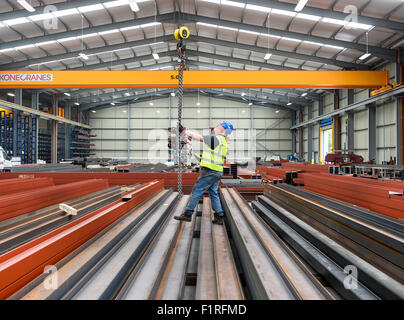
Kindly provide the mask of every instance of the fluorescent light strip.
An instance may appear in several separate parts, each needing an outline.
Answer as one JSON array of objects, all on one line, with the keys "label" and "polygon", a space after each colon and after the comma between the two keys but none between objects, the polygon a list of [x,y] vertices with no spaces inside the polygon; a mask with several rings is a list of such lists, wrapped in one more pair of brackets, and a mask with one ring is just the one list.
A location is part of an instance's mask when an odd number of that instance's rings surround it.
[{"label": "fluorescent light strip", "polygon": [[30,4],[25,0],[17,0],[18,3],[25,9],[30,12],[35,12],[36,9]]},{"label": "fluorescent light strip", "polygon": [[[4,53],[9,51],[26,49],[27,48],[31,48],[59,42],[63,42],[72,41],[85,38],[103,35],[114,32],[123,31],[128,28],[123,28],[121,29],[115,29],[111,31],[102,32],[98,33],[93,33],[86,35],[74,37],[71,37],[63,38],[51,41],[35,43],[33,44],[17,47],[0,50],[0,53]],[[136,26],[136,28],[143,28],[162,24],[159,22],[155,22],[157,23],[151,23],[145,24],[138,26]],[[115,50],[111,51],[115,52],[121,50],[126,50],[126,48],[123,49]],[[163,42],[156,42],[158,43],[153,43],[155,44],[159,44]],[[108,51],[104,53],[112,52]],[[132,29],[135,27],[130,27]],[[65,60],[69,60],[67,59],[62,59]]]},{"label": "fluorescent light strip", "polygon": [[371,56],[371,54],[370,53],[366,53],[360,57],[359,56],[359,60],[364,60]]},{"label": "fluorescent light strip", "polygon": [[214,3],[220,5],[224,5],[236,7],[243,8],[245,7],[245,4],[237,2],[225,0],[203,0],[206,2]]},{"label": "fluorescent light strip", "polygon": [[[69,15],[77,14],[96,11],[120,6],[129,5],[129,0],[119,0],[117,1],[112,1],[94,5],[84,6],[73,9],[59,10],[52,13],[32,15],[24,18],[12,19],[3,21],[3,24],[10,26],[30,22],[30,20],[34,21],[38,21],[48,19],[55,17],[61,17]],[[152,0],[136,0],[137,3],[149,1]]]},{"label": "fluorescent light strip", "polygon": [[295,8],[296,9],[294,10],[299,12],[303,10],[303,9],[306,5],[308,1],[309,0],[299,0],[299,1]]},{"label": "fluorescent light strip", "polygon": [[132,11],[137,12],[140,10],[140,9],[136,1],[134,0],[128,0],[128,2],[130,6]]},{"label": "fluorescent light strip", "polygon": [[[329,18],[324,18],[320,16],[311,15],[290,11],[271,8],[255,5],[247,4],[245,7],[247,9],[261,12],[270,13],[292,17],[315,21],[320,21],[333,24],[350,26],[351,28],[355,28],[367,30],[374,28],[374,26],[363,24],[345,21],[346,20],[341,20]],[[222,0],[221,3],[225,5],[242,8],[244,8],[244,4],[239,2]],[[307,2],[307,0],[300,0],[296,8],[301,10],[294,10],[299,12],[303,9]],[[214,3],[219,4],[221,0],[199,0],[201,1]]]},{"label": "fluorescent light strip", "polygon": [[[296,42],[303,42],[299,39],[298,39],[287,37],[282,37],[274,35],[263,33],[252,32],[248,30],[239,29],[235,29],[231,28],[235,31],[248,33],[256,35],[264,36],[269,37],[286,40]],[[342,47],[336,46],[326,44],[308,41],[304,41],[305,43],[314,44],[319,46],[323,46],[335,49],[342,50],[346,48]],[[230,29],[227,27],[225,27],[217,25],[200,22],[197,22],[198,25],[207,26],[207,27]]]}]

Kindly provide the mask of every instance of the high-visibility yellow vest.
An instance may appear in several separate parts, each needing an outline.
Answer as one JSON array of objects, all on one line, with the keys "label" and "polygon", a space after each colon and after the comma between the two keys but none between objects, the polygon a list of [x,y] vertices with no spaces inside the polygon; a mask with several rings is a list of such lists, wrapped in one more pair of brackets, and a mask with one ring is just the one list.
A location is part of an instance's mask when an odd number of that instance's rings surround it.
[{"label": "high-visibility yellow vest", "polygon": [[205,142],[204,145],[204,150],[201,161],[200,166],[208,168],[212,170],[222,172],[223,170],[223,166],[228,149],[226,138],[223,136],[219,135],[215,137],[218,137],[219,143],[215,149],[211,149]]}]

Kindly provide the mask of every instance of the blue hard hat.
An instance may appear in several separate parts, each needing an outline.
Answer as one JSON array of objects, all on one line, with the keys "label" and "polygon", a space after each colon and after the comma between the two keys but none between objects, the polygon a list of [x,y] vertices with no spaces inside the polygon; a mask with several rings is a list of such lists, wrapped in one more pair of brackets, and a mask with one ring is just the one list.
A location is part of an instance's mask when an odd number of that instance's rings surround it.
[{"label": "blue hard hat", "polygon": [[234,127],[233,127],[232,123],[231,123],[228,121],[224,121],[219,124],[226,130],[227,135],[230,135],[232,132]]}]

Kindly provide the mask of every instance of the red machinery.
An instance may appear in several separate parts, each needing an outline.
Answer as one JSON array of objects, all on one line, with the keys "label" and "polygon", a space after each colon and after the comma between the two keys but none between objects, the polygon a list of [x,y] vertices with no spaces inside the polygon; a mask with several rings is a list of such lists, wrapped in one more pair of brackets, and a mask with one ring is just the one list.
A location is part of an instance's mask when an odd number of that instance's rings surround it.
[{"label": "red machinery", "polygon": [[357,164],[363,163],[364,160],[362,156],[351,153],[347,153],[343,154],[335,153],[337,154],[327,154],[325,158],[325,162],[337,164],[338,163],[347,163],[345,162],[359,163]]}]

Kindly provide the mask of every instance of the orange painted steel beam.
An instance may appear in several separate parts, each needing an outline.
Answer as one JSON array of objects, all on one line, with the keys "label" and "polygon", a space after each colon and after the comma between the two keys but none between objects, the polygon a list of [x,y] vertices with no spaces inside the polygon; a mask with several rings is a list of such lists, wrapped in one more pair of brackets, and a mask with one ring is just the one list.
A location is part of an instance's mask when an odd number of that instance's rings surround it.
[{"label": "orange painted steel beam", "polygon": [[0,256],[0,299],[5,299],[44,272],[44,266],[54,264],[86,242],[102,230],[164,187],[164,181],[154,181],[124,194],[124,195],[131,194],[133,199],[126,201],[119,200],[80,218],[64,226],[25,244]]},{"label": "orange painted steel beam", "polygon": [[[49,177],[53,178],[56,185],[70,183],[90,179],[107,179],[110,186],[121,185],[131,185],[137,183],[146,183],[155,180],[165,180],[165,186],[177,185],[178,181],[178,174],[174,172],[168,173],[124,172],[126,173],[110,172],[98,173],[94,172],[23,172],[27,175],[32,175],[35,177]],[[196,182],[200,174],[198,173],[183,173],[183,184],[193,186]],[[0,174],[0,180],[3,179],[17,178],[21,173],[5,172]]]},{"label": "orange painted steel beam", "polygon": [[105,189],[109,187],[108,180],[95,179],[91,180],[87,180],[55,186],[45,187],[33,190],[0,196],[0,221],[8,219],[46,207],[55,204],[91,193]]},{"label": "orange painted steel beam", "polygon": [[12,179],[8,179],[0,180],[0,196],[9,195],[9,194],[25,192],[26,191],[36,189],[47,187],[54,186],[53,178],[16,178]]},{"label": "orange painted steel beam", "polygon": [[[184,71],[184,88],[324,88],[328,89],[349,88],[361,88],[376,89],[387,85],[391,79],[388,71],[306,71],[302,70],[294,71],[287,70],[283,71],[238,71],[210,70],[208,71]],[[178,71],[133,71],[129,70],[119,71],[102,71],[84,70],[82,71],[0,71],[0,89],[5,88],[174,88],[178,87]]]}]

